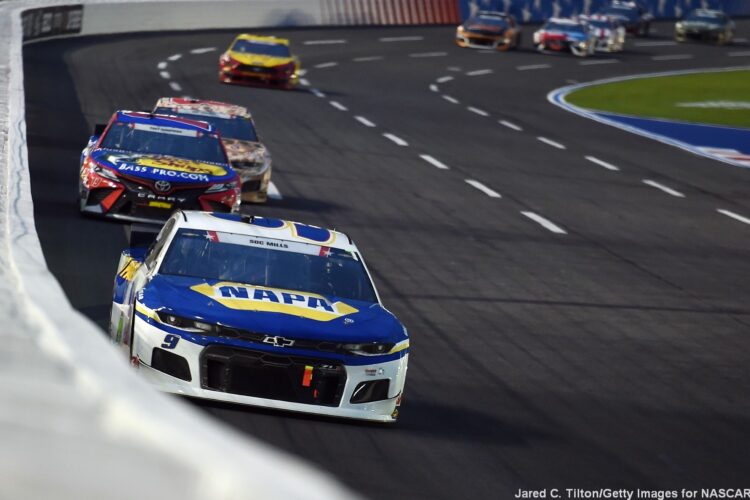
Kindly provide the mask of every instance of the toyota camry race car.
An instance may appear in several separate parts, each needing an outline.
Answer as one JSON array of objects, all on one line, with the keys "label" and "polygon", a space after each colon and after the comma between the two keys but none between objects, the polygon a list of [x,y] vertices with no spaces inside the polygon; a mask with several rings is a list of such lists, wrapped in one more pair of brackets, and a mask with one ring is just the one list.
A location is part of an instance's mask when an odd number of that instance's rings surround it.
[{"label": "toyota camry race car", "polygon": [[166,223],[148,249],[133,247],[122,252],[115,281],[110,330],[112,340],[123,348],[143,376],[161,391],[207,399],[324,415],[388,422],[396,421],[403,392],[409,352],[409,338],[405,327],[382,305],[359,250],[346,234],[322,228],[278,219],[179,210]]},{"label": "toyota camry race car", "polygon": [[292,88],[297,85],[299,79],[300,63],[299,59],[291,54],[289,40],[270,36],[260,36],[248,34],[240,34],[219,58],[219,80],[224,83],[254,83],[265,84],[287,88]]},{"label": "toyota camry race car", "polygon": [[231,167],[224,148],[216,131],[212,126],[204,122],[138,112],[116,111],[106,126],[99,126],[82,152],[80,165],[79,196],[80,209],[82,213],[141,222],[164,221],[176,208],[199,209],[221,212],[238,212],[240,204],[240,184],[238,176]]},{"label": "toyota camry race car", "polygon": [[600,15],[592,15],[588,16],[579,16],[579,19],[587,24],[596,38],[596,50],[610,52],[618,52],[624,49],[626,38],[626,31],[624,25],[612,17]]},{"label": "toyota camry race car", "polygon": [[502,50],[515,49],[519,47],[521,40],[521,31],[514,17],[503,13],[490,11],[481,11],[472,16],[456,29],[455,42],[461,47]]},{"label": "toyota camry race car", "polygon": [[676,22],[675,27],[675,40],[679,42],[683,42],[690,39],[713,41],[720,45],[730,43],[734,39],[735,24],[724,12],[716,10],[700,9],[692,10],[684,19]]},{"label": "toyota camry race car", "polygon": [[547,51],[569,51],[577,56],[584,57],[593,54],[596,49],[596,37],[585,23],[574,19],[560,18],[551,18],[543,25],[541,29],[535,32],[533,36],[535,46],[540,52]]},{"label": "toyota camry race car", "polygon": [[597,14],[608,16],[613,18],[623,25],[628,33],[639,36],[648,36],[650,31],[650,24],[654,18],[644,5],[636,1],[628,1],[614,0],[610,5],[600,10]]},{"label": "toyota camry race car", "polygon": [[219,133],[233,168],[241,179],[242,201],[260,203],[265,202],[271,175],[271,157],[267,149],[259,140],[252,118],[246,107],[215,101],[166,97],[158,100],[153,112],[159,114],[173,115],[183,118],[206,121],[215,127]]}]

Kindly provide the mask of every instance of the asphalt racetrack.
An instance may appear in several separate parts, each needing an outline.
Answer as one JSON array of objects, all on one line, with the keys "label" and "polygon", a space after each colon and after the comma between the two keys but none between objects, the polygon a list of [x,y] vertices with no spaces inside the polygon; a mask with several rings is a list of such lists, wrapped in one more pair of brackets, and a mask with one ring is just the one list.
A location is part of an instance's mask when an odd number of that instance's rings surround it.
[{"label": "asphalt racetrack", "polygon": [[[521,488],[724,488],[748,486],[750,422],[750,171],[716,162],[567,113],[546,101],[548,91],[567,84],[623,75],[691,68],[750,65],[750,46],[744,40],[727,47],[671,43],[671,26],[658,23],[655,37],[630,40],[625,53],[580,59],[567,55],[539,55],[530,49],[532,27],[525,28],[523,51],[491,53],[456,48],[451,27],[273,30],[291,39],[308,73],[295,92],[218,84],[216,60],[235,34],[220,31],[69,39],[30,44],[24,48],[28,140],[36,223],[47,261],[75,307],[104,328],[108,322],[112,285],[119,253],[126,245],[126,225],[80,217],[76,204],[79,157],[94,124],[106,121],[115,109],[147,110],[162,96],[187,95],[248,105],[274,157],[274,182],[283,197],[243,211],[337,228],[350,234],[363,251],[385,303],[409,328],[413,346],[400,422],[392,426],[371,425],[210,403],[192,403],[226,424],[317,464],[350,486],[374,499],[510,498]],[[750,37],[750,21],[741,21],[737,37]]]}]

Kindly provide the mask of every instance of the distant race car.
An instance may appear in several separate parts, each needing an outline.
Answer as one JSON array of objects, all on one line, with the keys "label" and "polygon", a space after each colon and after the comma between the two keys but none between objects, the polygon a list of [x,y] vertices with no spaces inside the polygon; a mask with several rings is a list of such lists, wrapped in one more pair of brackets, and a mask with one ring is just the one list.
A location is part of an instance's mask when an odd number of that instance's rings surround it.
[{"label": "distant race car", "polygon": [[514,17],[504,13],[489,11],[480,11],[468,19],[456,29],[455,42],[461,47],[502,50],[515,49],[519,47],[521,42],[521,30]]},{"label": "distant race car", "polygon": [[697,9],[692,11],[681,20],[676,22],[675,27],[675,40],[682,43],[688,39],[693,39],[711,41],[721,44],[731,43],[734,37],[735,29],[735,24],[724,12],[717,10]]},{"label": "distant race car", "polygon": [[579,20],[585,22],[596,37],[596,50],[610,52],[618,52],[624,49],[626,38],[626,31],[624,25],[612,17],[600,15],[592,15],[588,16],[579,16]]},{"label": "distant race car", "polygon": [[585,23],[575,19],[559,18],[551,18],[543,25],[541,29],[535,32],[533,36],[534,43],[538,51],[569,51],[577,56],[584,57],[593,54],[596,49],[596,45],[597,41],[595,36]]},{"label": "distant race car", "polygon": [[267,193],[271,175],[271,156],[267,149],[259,139],[251,116],[246,107],[215,101],[166,97],[158,100],[153,111],[158,114],[174,115],[183,118],[206,121],[215,127],[220,135],[232,166],[240,177],[243,202],[261,203],[267,201]]},{"label": "distant race car", "polygon": [[650,31],[650,25],[654,18],[645,5],[637,1],[626,1],[614,0],[610,5],[600,10],[597,14],[611,17],[622,23],[628,33],[639,36],[648,36]]},{"label": "distant race car", "polygon": [[115,281],[110,329],[111,339],[124,350],[142,375],[159,390],[198,398],[339,417],[388,422],[396,421],[403,394],[408,361],[409,337],[406,329],[382,304],[358,248],[346,234],[318,227],[278,219],[180,210],[167,221],[148,250],[136,246],[122,252]]},{"label": "distant race car", "polygon": [[265,84],[289,89],[295,87],[299,80],[299,72],[301,68],[299,59],[290,53],[290,44],[288,40],[271,36],[262,36],[247,34],[239,34],[227,50],[219,57],[219,80],[224,83],[248,83]]},{"label": "distant race car", "polygon": [[209,210],[220,212],[237,212],[240,205],[240,179],[231,167],[221,140],[213,127],[204,122],[137,112],[116,111],[106,126],[99,126],[82,152],[80,165],[79,196],[80,209],[82,213],[141,222],[165,221],[176,208]]}]

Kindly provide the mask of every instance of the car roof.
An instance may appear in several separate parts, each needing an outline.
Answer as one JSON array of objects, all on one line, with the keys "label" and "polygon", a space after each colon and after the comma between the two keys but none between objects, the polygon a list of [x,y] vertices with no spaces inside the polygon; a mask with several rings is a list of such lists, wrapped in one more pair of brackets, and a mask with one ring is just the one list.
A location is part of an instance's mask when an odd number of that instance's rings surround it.
[{"label": "car roof", "polygon": [[474,15],[479,16],[490,16],[502,18],[506,18],[511,17],[507,14],[502,12],[494,11],[479,11]]},{"label": "car roof", "polygon": [[719,17],[724,15],[724,12],[720,10],[710,9],[696,9],[691,12],[697,15],[711,17]]},{"label": "car roof", "polygon": [[347,235],[339,231],[281,219],[235,214],[218,213],[195,211],[181,211],[182,217],[177,217],[177,227],[230,233],[304,243],[340,249],[351,252],[357,251],[356,245]]},{"label": "car roof", "polygon": [[210,124],[203,121],[181,118],[173,116],[123,110],[115,111],[115,119],[120,122],[127,123],[139,123],[169,127],[186,130],[197,131],[212,134],[216,133],[215,128]]},{"label": "car roof", "polygon": [[581,22],[575,19],[565,18],[556,18],[554,17],[547,20],[547,22],[549,22],[564,25],[568,25],[573,26],[582,24]]},{"label": "car roof", "polygon": [[218,101],[189,98],[175,97],[162,97],[156,103],[155,108],[169,108],[177,113],[186,113],[210,117],[223,118],[252,118],[247,108],[243,106]]},{"label": "car roof", "polygon": [[244,40],[275,44],[280,45],[288,45],[290,44],[288,39],[280,38],[274,36],[256,35],[248,33],[242,33],[237,36],[235,40]]}]

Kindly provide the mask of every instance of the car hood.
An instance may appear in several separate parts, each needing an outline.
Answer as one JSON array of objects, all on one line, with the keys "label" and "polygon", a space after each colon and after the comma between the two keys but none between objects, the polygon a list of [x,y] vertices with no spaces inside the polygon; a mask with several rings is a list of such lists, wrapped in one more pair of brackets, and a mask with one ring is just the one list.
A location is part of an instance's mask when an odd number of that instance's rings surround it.
[{"label": "car hood", "polygon": [[234,171],[227,165],[215,164],[169,156],[144,154],[103,149],[98,149],[91,152],[91,158],[101,165],[111,168],[124,175],[133,176],[156,181],[160,180],[164,181],[184,183],[201,183],[218,182],[232,179],[235,175]]},{"label": "car hood", "polygon": [[268,68],[287,64],[294,61],[292,57],[278,57],[259,54],[246,53],[230,51],[229,56],[241,64]]},{"label": "car hood", "polygon": [[406,338],[403,327],[393,315],[379,304],[310,293],[259,286],[180,276],[156,275],[144,288],[138,300],[150,310],[168,312],[180,317],[189,318],[269,335],[278,335],[294,339],[325,340],[336,342],[398,342]]},{"label": "car hood", "polygon": [[464,30],[472,32],[480,32],[490,34],[496,34],[501,35],[505,30],[505,28],[498,26],[491,25],[478,23],[473,23],[464,26]]},{"label": "car hood", "polygon": [[723,23],[716,23],[701,21],[683,21],[683,27],[690,29],[719,29],[723,27]]},{"label": "car hood", "polygon": [[247,141],[223,138],[222,141],[230,161],[231,162],[243,161],[255,163],[262,163],[267,153],[265,146],[262,143],[254,141]]},{"label": "car hood", "polygon": [[569,41],[579,42],[580,41],[584,41],[588,39],[590,35],[583,33],[570,31],[556,30],[549,31],[543,31],[544,36],[551,38],[564,38]]}]

